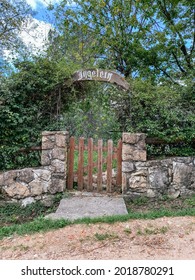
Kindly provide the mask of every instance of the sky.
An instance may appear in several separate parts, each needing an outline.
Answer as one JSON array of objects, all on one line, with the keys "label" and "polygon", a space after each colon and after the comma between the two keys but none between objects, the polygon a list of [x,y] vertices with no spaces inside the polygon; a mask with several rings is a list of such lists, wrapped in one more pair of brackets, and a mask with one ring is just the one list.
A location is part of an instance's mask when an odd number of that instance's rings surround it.
[{"label": "sky", "polygon": [[[33,18],[27,18],[20,31],[19,36],[22,40],[31,53],[35,54],[40,51],[44,51],[45,47],[45,43],[47,42],[48,34],[49,31],[52,27],[52,21],[54,20],[53,15],[52,17],[53,12],[47,10],[47,6],[50,4],[54,5],[60,2],[62,0],[26,0],[27,4],[29,4],[31,7],[34,13],[33,14]],[[4,57],[7,61],[11,61],[11,59],[17,57],[17,53],[13,54],[10,50],[4,50]]]},{"label": "sky", "polygon": [[39,6],[47,7],[49,4],[56,4],[60,2],[60,0],[26,0],[26,1],[32,8],[33,9],[35,10],[39,8]]},{"label": "sky", "polygon": [[26,0],[27,4],[29,4],[30,5],[32,9],[35,13],[34,17],[39,20],[42,20],[47,22],[51,22],[52,20],[52,12],[47,10],[47,6],[50,4],[54,4],[53,5],[57,4],[62,0]]},{"label": "sky", "polygon": [[[52,12],[47,10],[47,7],[51,4],[55,6],[55,5],[60,3],[63,0],[26,0],[26,1],[36,13],[36,15],[34,17],[39,20],[43,20],[45,21],[52,20],[49,18],[48,20],[48,17],[52,17]],[[74,0],[68,0],[68,5],[74,5]]]},{"label": "sky", "polygon": [[[48,37],[48,34],[49,30],[54,28],[55,23],[55,19],[53,14],[54,12],[47,9],[48,5],[52,4],[54,6],[60,3],[63,0],[25,0],[30,7],[31,7],[33,11],[33,15],[25,21],[19,34],[19,38],[20,37],[27,48],[32,54],[36,54],[41,52],[45,50]],[[4,50],[4,58],[5,60],[10,62],[12,59],[17,57],[19,55],[16,53],[14,53],[9,50]],[[68,0],[70,6],[74,3],[74,0]]]}]

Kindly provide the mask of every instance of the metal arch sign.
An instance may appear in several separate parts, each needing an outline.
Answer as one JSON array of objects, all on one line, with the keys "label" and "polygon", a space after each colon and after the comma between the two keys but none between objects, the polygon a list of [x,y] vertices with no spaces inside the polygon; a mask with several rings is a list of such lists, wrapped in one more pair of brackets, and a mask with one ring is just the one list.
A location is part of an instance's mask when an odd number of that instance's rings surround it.
[{"label": "metal arch sign", "polygon": [[115,84],[124,90],[129,90],[130,85],[128,84],[122,76],[115,72],[110,70],[100,69],[86,69],[84,70],[80,70],[74,73],[72,77],[73,78],[73,82],[82,81],[93,81],[108,82],[114,84]]}]

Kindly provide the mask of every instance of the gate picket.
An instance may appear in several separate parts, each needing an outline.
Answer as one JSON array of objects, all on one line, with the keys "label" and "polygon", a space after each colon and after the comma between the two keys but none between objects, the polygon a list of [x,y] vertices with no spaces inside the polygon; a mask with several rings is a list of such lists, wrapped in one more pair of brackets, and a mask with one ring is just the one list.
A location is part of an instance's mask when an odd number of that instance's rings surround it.
[{"label": "gate picket", "polygon": [[117,170],[116,185],[118,186],[122,186],[122,140],[121,138],[118,142],[117,149]]},{"label": "gate picket", "polygon": [[72,190],[73,189],[74,173],[74,155],[75,145],[75,141],[74,137],[70,137],[70,144],[68,158],[68,175],[67,186],[68,190]]},{"label": "gate picket", "polygon": [[112,140],[108,140],[108,144],[107,157],[107,191],[110,192],[111,192],[112,180],[112,160],[113,146],[113,142]]},{"label": "gate picket", "polygon": [[91,138],[89,139],[88,140],[88,176],[87,189],[88,191],[92,191],[93,189],[93,139]]},{"label": "gate picket", "polygon": [[[78,146],[75,143],[75,138],[71,136],[68,154],[68,160],[67,183],[67,189],[72,191],[73,187],[74,180],[77,181],[78,189],[81,192],[84,188],[88,191],[93,191],[97,187],[97,191],[100,192],[103,190],[103,164],[105,163],[107,164],[106,171],[104,176],[107,176],[106,181],[106,187],[106,191],[110,193],[114,190],[113,185],[113,181],[112,166],[113,159],[117,159],[117,173],[116,178],[115,185],[121,187],[122,183],[122,140],[118,140],[118,144],[116,149],[113,145],[113,141],[108,139],[107,146],[103,146],[103,140],[101,139],[98,140],[98,144],[99,145],[95,146],[92,138],[88,138],[88,144],[89,145],[85,146],[83,137],[79,138]],[[76,149],[78,152],[78,169],[75,173],[74,168],[74,153]],[[84,152],[86,149],[88,152],[87,158],[88,162],[88,166],[84,166]],[[93,160],[93,156],[94,152],[97,153],[98,158],[96,163]],[[95,177],[94,171],[94,167],[98,168],[97,169],[97,174]],[[107,153],[106,159],[103,155],[103,151]],[[96,184],[96,186],[93,186],[93,183]]]},{"label": "gate picket", "polygon": [[102,139],[99,139],[98,142],[98,171],[97,184],[97,188],[98,192],[102,191],[102,153],[103,143]]},{"label": "gate picket", "polygon": [[84,180],[83,176],[84,162],[84,138],[82,137],[80,138],[79,139],[79,148],[78,146],[79,151],[78,162],[78,190],[83,190],[83,186]]}]

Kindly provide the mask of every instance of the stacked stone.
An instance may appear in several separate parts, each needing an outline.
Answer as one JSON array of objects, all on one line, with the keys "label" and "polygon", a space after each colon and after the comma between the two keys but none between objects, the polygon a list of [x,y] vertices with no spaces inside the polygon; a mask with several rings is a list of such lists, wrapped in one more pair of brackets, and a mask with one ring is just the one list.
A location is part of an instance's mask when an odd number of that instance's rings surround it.
[{"label": "stacked stone", "polygon": [[[181,195],[189,195],[195,193],[195,157],[189,157],[185,158],[180,157],[162,160],[146,161],[146,153],[145,134],[137,134],[123,133],[122,140],[123,144],[122,149],[122,188],[123,194],[132,197],[138,196],[157,197],[165,195],[175,198]],[[66,187],[67,161],[67,153],[69,141],[69,137],[68,132],[58,131],[42,132],[42,155],[41,157],[42,167],[32,168],[27,168],[20,170],[12,170],[0,173],[0,200],[18,201],[25,205],[40,200],[49,206],[52,202],[53,197],[56,193],[63,192]]]},{"label": "stacked stone", "polygon": [[27,168],[20,170],[13,170],[5,172],[0,175],[0,192],[4,199],[5,200],[16,201],[14,202],[21,201],[22,205],[26,205],[34,202],[37,200],[47,200],[47,195],[50,191],[51,187],[51,171],[41,168]]},{"label": "stacked stone", "polygon": [[42,154],[41,159],[42,167],[34,168],[27,168],[20,170],[11,170],[0,174],[0,195],[3,200],[13,201],[20,202],[24,205],[40,200],[49,206],[52,201],[53,195],[59,192],[64,192],[66,185],[67,155],[68,137],[68,133],[61,131],[49,131],[42,133]]},{"label": "stacked stone", "polygon": [[67,155],[69,136],[68,132],[64,131],[46,131],[42,132],[42,151],[41,162],[42,166],[46,166],[52,173],[51,180],[51,187],[49,191],[53,194],[58,192],[62,192],[66,189],[65,188],[67,165]]},{"label": "stacked stone", "polygon": [[146,161],[146,153],[145,134],[135,134],[123,133],[122,162],[122,176],[123,180],[122,182],[123,194],[133,198],[140,195],[150,197],[159,197],[166,195],[172,198],[176,198],[180,195],[190,195],[195,193],[195,161],[194,157],[178,157],[169,159]]},{"label": "stacked stone", "polygon": [[131,195],[132,194],[136,195],[138,193],[143,193],[147,192],[148,186],[147,175],[145,169],[134,172],[135,170],[135,166],[136,162],[145,162],[146,160],[146,145],[145,141],[146,135],[142,133],[133,134],[129,133],[123,133],[122,138],[122,144],[123,142],[122,149],[122,190],[123,194]]}]

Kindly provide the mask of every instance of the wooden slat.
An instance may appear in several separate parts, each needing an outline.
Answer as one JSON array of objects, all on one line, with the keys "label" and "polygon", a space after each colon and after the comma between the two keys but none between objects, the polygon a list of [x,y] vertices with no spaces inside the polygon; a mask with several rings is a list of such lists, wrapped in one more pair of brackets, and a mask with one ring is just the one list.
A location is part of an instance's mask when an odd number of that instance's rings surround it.
[{"label": "wooden slat", "polygon": [[97,182],[97,189],[98,191],[102,191],[102,149],[103,143],[102,139],[99,139],[98,142],[98,167]]},{"label": "wooden slat", "polygon": [[89,139],[88,140],[88,176],[87,189],[88,191],[92,191],[93,189],[93,139],[91,138]]},{"label": "wooden slat", "polygon": [[117,186],[121,186],[122,184],[122,140],[120,140],[118,141],[117,150],[117,175],[116,182]]},{"label": "wooden slat", "polygon": [[84,159],[84,138],[82,137],[80,138],[79,139],[79,148],[78,165],[78,190],[83,190],[83,186],[84,180],[83,175]]},{"label": "wooden slat", "polygon": [[68,156],[68,173],[67,186],[68,190],[72,190],[73,188],[74,172],[74,153],[75,141],[74,137],[71,137],[70,140],[70,144]]},{"label": "wooden slat", "polygon": [[[88,139],[88,144],[86,147],[84,144],[84,137],[80,138],[78,144],[76,146],[74,137],[70,137],[70,147],[68,155],[68,164],[69,162],[68,170],[68,174],[67,187],[69,190],[73,189],[73,185],[74,179],[78,184],[78,190],[83,190],[85,186],[84,185],[84,172],[87,172],[87,191],[93,191],[93,171],[94,167],[97,167],[97,191],[102,192],[103,176],[103,164],[107,162],[107,192],[112,192],[112,163],[113,159],[117,159],[117,173],[116,182],[117,186],[122,186],[122,140],[119,141],[117,148],[113,146],[113,141],[109,140],[107,144],[103,148],[103,140],[101,139],[98,140],[98,145],[94,146],[92,138]],[[78,159],[78,170],[76,175],[74,171],[74,153],[77,147],[79,152]],[[84,151],[88,149],[88,165],[84,167]],[[98,154],[98,161],[93,163],[93,157],[94,147]],[[107,158],[103,158],[103,151],[107,151]]]},{"label": "wooden slat", "polygon": [[112,180],[112,160],[113,146],[113,142],[112,140],[108,140],[108,144],[107,157],[107,192],[111,192]]}]

